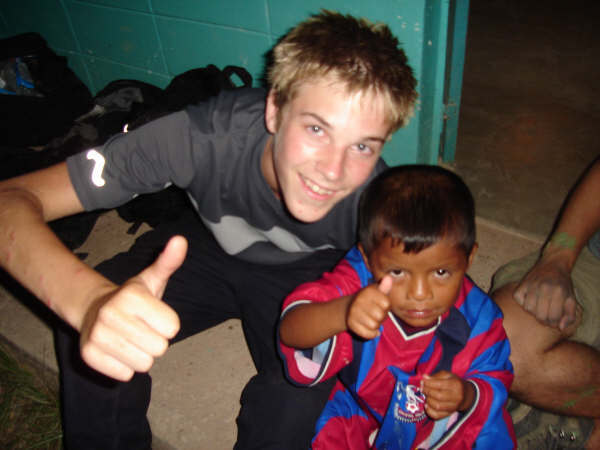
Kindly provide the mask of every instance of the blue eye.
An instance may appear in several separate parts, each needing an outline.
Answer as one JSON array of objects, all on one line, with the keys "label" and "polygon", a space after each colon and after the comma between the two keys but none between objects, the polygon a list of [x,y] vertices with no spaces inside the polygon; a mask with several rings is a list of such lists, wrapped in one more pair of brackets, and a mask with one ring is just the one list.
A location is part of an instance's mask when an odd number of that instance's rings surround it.
[{"label": "blue eye", "polygon": [[367,145],[363,143],[359,143],[354,146],[357,151],[362,154],[371,154],[374,152],[373,151],[370,146]]},{"label": "blue eye", "polygon": [[323,133],[323,129],[319,126],[317,125],[312,125],[308,127],[309,131],[314,134],[319,135]]}]

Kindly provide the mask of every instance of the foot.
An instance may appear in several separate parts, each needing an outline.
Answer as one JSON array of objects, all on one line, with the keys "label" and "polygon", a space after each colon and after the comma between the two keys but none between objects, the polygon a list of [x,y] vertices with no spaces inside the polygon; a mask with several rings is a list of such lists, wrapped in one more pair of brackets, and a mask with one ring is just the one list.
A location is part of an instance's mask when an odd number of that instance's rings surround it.
[{"label": "foot", "polygon": [[600,427],[595,428],[593,419],[578,417],[563,416],[536,409],[528,405],[510,399],[507,408],[513,420],[519,449],[529,450],[550,449],[562,450],[573,449],[600,449]]}]

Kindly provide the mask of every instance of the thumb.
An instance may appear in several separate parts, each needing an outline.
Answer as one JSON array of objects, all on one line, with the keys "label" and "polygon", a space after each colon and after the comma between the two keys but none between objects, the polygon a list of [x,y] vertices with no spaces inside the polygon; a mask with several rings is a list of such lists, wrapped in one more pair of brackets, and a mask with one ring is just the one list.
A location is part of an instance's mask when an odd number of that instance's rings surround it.
[{"label": "thumb", "polygon": [[380,281],[378,285],[378,290],[382,293],[386,295],[388,295],[391,291],[391,287],[392,289],[393,282],[392,278],[388,275],[385,275]]},{"label": "thumb", "polygon": [[515,289],[513,292],[513,297],[516,302],[522,306],[524,305],[525,299],[526,285],[520,283]]},{"label": "thumb", "polygon": [[560,320],[559,329],[564,331],[568,326],[575,322],[577,314],[576,309],[577,309],[575,300],[573,297],[569,297],[565,302],[563,315]]},{"label": "thumb", "polygon": [[181,236],[174,236],[169,241],[157,259],[152,264],[139,274],[139,276],[154,296],[161,299],[166,285],[170,277],[182,264],[186,256],[188,245],[187,240]]}]

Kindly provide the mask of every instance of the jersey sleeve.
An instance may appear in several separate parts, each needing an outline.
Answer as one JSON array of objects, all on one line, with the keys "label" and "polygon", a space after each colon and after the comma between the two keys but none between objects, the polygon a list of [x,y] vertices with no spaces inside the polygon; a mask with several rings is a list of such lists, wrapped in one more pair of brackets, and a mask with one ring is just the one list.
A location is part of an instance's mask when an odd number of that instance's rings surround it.
[{"label": "jersey sleeve", "polygon": [[516,448],[516,440],[511,418],[505,408],[509,389],[513,379],[513,371],[510,359],[510,346],[502,323],[503,317],[501,311],[493,301],[467,279],[463,290],[469,291],[460,309],[471,325],[471,332],[466,347],[455,357],[451,372],[460,375],[474,386],[476,393],[474,403],[469,410],[459,415],[456,421],[434,448],[450,449],[463,448],[494,449]]},{"label": "jersey sleeve", "polygon": [[[280,355],[283,360],[287,378],[295,384],[311,386],[332,377],[352,361],[352,336],[347,332],[343,332],[310,349],[297,349],[284,345],[281,341],[277,332],[278,346]],[[319,281],[302,284],[285,299],[281,319],[292,309],[302,304],[314,302],[326,302],[356,292],[362,285],[353,267],[348,263],[347,259],[343,259],[332,272],[326,273]]]}]

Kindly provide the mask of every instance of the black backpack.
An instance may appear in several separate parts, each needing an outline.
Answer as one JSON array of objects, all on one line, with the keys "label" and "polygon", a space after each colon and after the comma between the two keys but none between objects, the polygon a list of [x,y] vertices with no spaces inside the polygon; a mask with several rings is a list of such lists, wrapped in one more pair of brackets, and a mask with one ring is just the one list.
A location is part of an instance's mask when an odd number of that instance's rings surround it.
[{"label": "black backpack", "polygon": [[[187,106],[204,101],[224,90],[228,90],[252,86],[252,77],[244,68],[236,66],[227,66],[222,70],[211,64],[203,68],[191,69],[173,78],[152,107],[148,108],[129,123],[129,129],[134,129],[150,121],[170,113],[183,109]],[[239,87],[233,79],[234,74],[243,84]]]},{"label": "black backpack", "polygon": [[89,90],[68,66],[66,58],[58,55],[48,47],[45,40],[38,33],[27,33],[0,40],[0,118],[0,133],[3,145],[21,147],[45,145],[50,139],[66,132],[71,126],[74,119],[90,110],[93,104],[93,99]]}]

